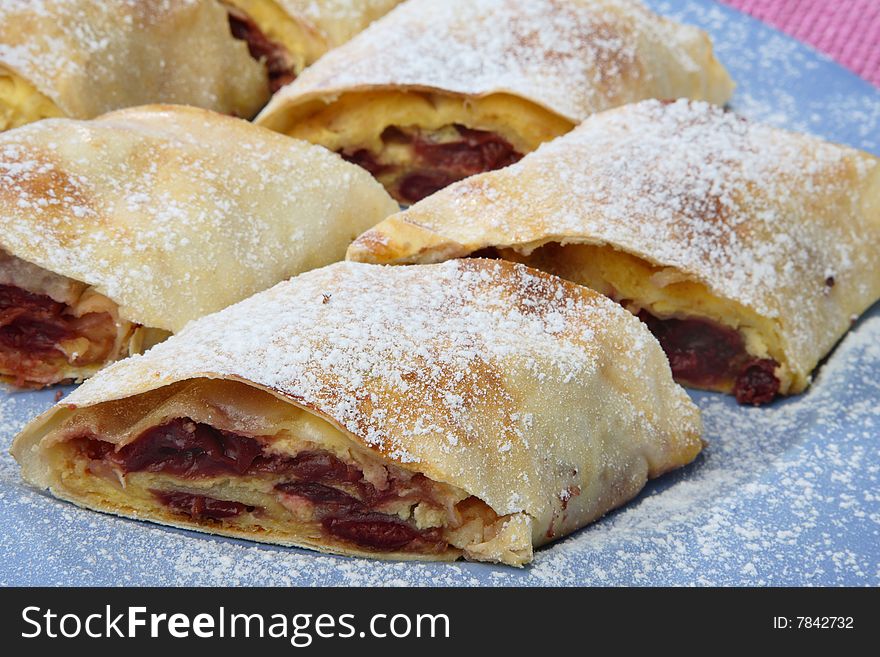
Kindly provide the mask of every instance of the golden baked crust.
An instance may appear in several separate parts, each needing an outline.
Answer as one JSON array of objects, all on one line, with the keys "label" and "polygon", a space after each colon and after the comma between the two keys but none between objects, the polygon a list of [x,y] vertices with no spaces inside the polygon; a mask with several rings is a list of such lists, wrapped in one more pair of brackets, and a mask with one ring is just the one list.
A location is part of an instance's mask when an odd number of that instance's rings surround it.
[{"label": "golden baked crust", "polygon": [[[321,148],[291,139],[240,120],[194,108],[151,106],[118,111],[90,121],[51,119],[0,134],[0,251],[27,265],[31,275],[14,283],[17,288],[43,295],[32,282],[51,276],[69,283],[92,298],[103,298],[111,316],[140,335],[137,326],[175,333],[191,320],[224,307],[298,273],[342,259],[348,244],[358,233],[397,209],[397,205],[367,173]],[[76,314],[77,298],[54,298],[68,305],[67,316]],[[126,343],[136,351],[145,346],[141,339]],[[77,370],[72,379],[89,373]]]},{"label": "golden baked crust", "polygon": [[660,18],[635,0],[576,0],[564,3],[547,0],[453,0],[442,3],[420,0],[406,3],[333,52],[272,100],[256,121],[286,133],[324,105],[330,105],[343,94],[381,90],[443,93],[460,98],[479,98],[502,93],[525,99],[575,124],[598,111],[648,97],[672,98],[686,96],[724,104],[734,87],[724,68],[714,58],[708,36],[703,31]]},{"label": "golden baked crust", "polygon": [[[402,177],[419,172],[417,153],[407,152],[386,138],[388,128],[419,131],[417,137],[430,143],[443,142],[454,125],[502,136],[519,156],[565,132],[596,111],[647,98],[691,97],[724,104],[734,87],[724,68],[714,58],[708,36],[700,30],[661,19],[635,0],[477,0],[453,0],[441,3],[415,0],[398,8],[341,47],[331,52],[275,96],[257,118],[259,124],[353,156],[367,150],[380,169],[379,177],[396,198],[408,200],[395,189]],[[492,162],[492,169],[509,161]]]},{"label": "golden baked crust", "polygon": [[880,169],[877,158],[851,148],[749,122],[704,103],[647,101],[593,116],[573,132],[545,146],[513,167],[465,180],[389,219],[360,237],[348,250],[349,259],[382,263],[423,263],[464,256],[487,248],[591,286],[661,318],[705,317],[741,332],[751,355],[776,360],[781,394],[801,392],[809,383],[811,371],[849,328],[851,321],[880,297]]},{"label": "golden baked crust", "polygon": [[365,29],[369,25],[386,14],[403,1],[401,0],[324,0],[317,2],[310,0],[275,0],[290,15],[294,16],[301,22],[310,26],[321,38],[324,44],[324,51],[315,53],[309,64],[326,52],[343,44]]},{"label": "golden baked crust", "polygon": [[[197,322],[144,355],[111,365],[23,430],[12,449],[26,480],[84,506],[219,533],[353,554],[400,558],[468,558],[521,564],[531,559],[532,548],[572,532],[634,496],[648,479],[690,462],[701,449],[699,412],[674,382],[659,345],[636,319],[601,294],[508,262],[472,259],[422,267],[380,267],[345,262],[309,272]],[[95,436],[115,444],[117,454],[146,428],[181,415],[253,436],[284,435],[286,441],[273,441],[274,451],[293,455],[296,441],[306,439],[339,457],[417,476],[440,488],[439,500],[473,500],[485,531],[457,539],[461,545],[431,553],[365,549],[304,533],[292,520],[290,526],[194,521],[168,512],[154,501],[134,504],[118,486],[84,490],[69,452],[59,447],[77,436]],[[200,488],[229,501],[229,489],[214,488],[215,480],[205,480]],[[264,498],[247,498],[251,507],[275,508]],[[427,512],[415,522],[436,523]]]},{"label": "golden baked crust", "polygon": [[249,55],[246,44],[231,35],[225,6],[214,0],[126,0],[118,3],[95,0],[16,0],[0,4],[0,131],[49,116],[91,118],[118,108],[158,102],[188,104],[250,118],[268,101],[269,91],[265,69]]}]

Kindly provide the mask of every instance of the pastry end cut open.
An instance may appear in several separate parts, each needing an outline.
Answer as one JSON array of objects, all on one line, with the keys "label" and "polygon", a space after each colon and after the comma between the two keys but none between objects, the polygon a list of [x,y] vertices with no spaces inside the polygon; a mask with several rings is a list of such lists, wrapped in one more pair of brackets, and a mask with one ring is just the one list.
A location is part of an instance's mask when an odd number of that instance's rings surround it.
[{"label": "pastry end cut open", "polygon": [[504,167],[517,161],[543,143],[569,131],[573,123],[529,101],[507,94],[492,94],[478,99],[426,90],[375,90],[344,94],[330,103],[319,101],[304,105],[297,114],[301,119],[295,124],[290,116],[269,115],[261,123],[291,136],[322,145],[370,171],[400,203],[414,203],[448,185],[471,175]]},{"label": "pastry end cut open", "polygon": [[299,73],[305,68],[307,55],[316,37],[294,20],[272,0],[223,0],[227,12],[231,34],[236,38],[246,43],[251,56],[264,64],[268,78],[269,88],[272,93],[294,80]]},{"label": "pastry end cut open", "polygon": [[38,388],[64,382],[79,382],[93,374],[107,363],[134,353],[139,353],[169,336],[168,331],[146,327],[121,318],[117,304],[91,286],[44,269],[0,250],[0,380],[18,388]]},{"label": "pastry end cut open", "polygon": [[474,256],[497,258],[520,263],[593,289],[616,301],[641,319],[658,340],[669,360],[673,375],[678,382],[696,388],[733,394],[740,403],[758,405],[771,401],[778,395],[802,392],[809,383],[808,373],[794,372],[788,367],[783,340],[776,322],[771,318],[763,317],[738,303],[716,296],[700,281],[671,267],[662,267],[606,244],[565,244],[556,241],[512,247],[488,247],[475,251],[430,229],[408,222],[403,215],[395,215],[361,236],[347,249],[348,260],[378,264],[436,263],[451,258]]},{"label": "pastry end cut open", "polygon": [[327,147],[370,171],[400,203],[415,203],[468,176],[509,167],[542,144],[559,137],[596,112],[647,98],[699,98],[722,104],[730,98],[734,83],[713,54],[711,40],[703,31],[660,18],[638,2],[611,0],[557,2],[553,0],[507,0],[500,2],[414,0],[405,3],[347,43],[326,53],[270,101],[255,121],[262,126]]},{"label": "pastry end cut open", "polygon": [[225,380],[197,379],[180,382],[134,398],[59,412],[46,425],[17,442],[12,452],[22,464],[24,479],[80,506],[183,528],[341,554],[403,560],[416,559],[451,560],[462,558],[521,566],[532,559],[532,521],[524,512],[499,516],[486,503],[452,485],[433,480],[358,443],[324,419],[244,383]]},{"label": "pastry end cut open", "polygon": [[797,378],[787,365],[783,340],[774,318],[763,317],[742,305],[714,294],[702,282],[672,267],[662,267],[608,245],[584,244],[562,244],[552,241],[526,253],[510,248],[488,249],[493,255],[532,266],[594,289],[622,305],[640,319],[657,339],[669,359],[671,370],[677,381],[690,387],[732,394],[740,403],[758,405],[772,401],[777,395],[801,392],[807,385],[807,378]]}]

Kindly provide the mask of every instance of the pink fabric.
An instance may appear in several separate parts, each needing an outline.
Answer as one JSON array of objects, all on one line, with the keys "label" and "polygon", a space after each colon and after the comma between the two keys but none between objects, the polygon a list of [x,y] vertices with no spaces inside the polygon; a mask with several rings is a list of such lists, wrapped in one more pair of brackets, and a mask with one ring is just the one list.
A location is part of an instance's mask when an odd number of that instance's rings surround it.
[{"label": "pink fabric", "polygon": [[880,0],[720,0],[725,4],[732,6],[756,17],[827,54],[880,88]]}]

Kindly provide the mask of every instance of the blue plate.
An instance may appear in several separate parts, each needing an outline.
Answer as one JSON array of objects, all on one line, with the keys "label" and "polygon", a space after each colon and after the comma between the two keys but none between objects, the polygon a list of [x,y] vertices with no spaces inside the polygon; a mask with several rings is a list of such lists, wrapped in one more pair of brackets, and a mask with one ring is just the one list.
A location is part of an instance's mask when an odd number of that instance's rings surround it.
[{"label": "blue plate", "polygon": [[[7,448],[22,423],[53,403],[55,392],[0,394],[0,583],[10,585],[650,585],[880,585],[880,306],[867,314],[819,370],[815,383],[807,394],[762,409],[740,408],[727,397],[705,393],[692,394],[703,412],[709,448],[692,466],[652,483],[636,501],[565,540],[537,552],[533,565],[523,569],[474,564],[391,563],[320,555],[302,550],[270,547],[195,534],[85,511],[23,486]],[[880,153],[880,92],[818,53],[743,15],[709,1],[650,1],[658,11],[710,31],[721,59],[739,84],[733,107],[746,116]]]}]

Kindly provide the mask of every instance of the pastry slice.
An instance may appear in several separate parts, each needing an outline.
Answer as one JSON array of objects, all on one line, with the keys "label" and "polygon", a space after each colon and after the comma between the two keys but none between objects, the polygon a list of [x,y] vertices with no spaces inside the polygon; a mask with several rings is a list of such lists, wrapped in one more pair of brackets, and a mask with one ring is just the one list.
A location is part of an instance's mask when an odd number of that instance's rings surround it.
[{"label": "pastry slice", "polygon": [[695,387],[731,393],[742,403],[759,404],[806,389],[815,368],[859,315],[880,297],[880,166],[875,156],[814,138],[750,122],[707,103],[681,101],[670,103],[647,101],[600,114],[510,168],[465,180],[387,220],[358,238],[347,253],[350,259],[378,263],[422,263],[475,254],[513,259],[599,290],[640,316],[664,347],[677,380]]},{"label": "pastry slice", "polygon": [[534,548],[574,531],[635,496],[649,479],[690,462],[701,450],[699,411],[673,379],[662,350],[642,324],[618,305],[590,290],[510,262],[472,259],[418,267],[384,267],[342,262],[302,275],[194,323],[150,351],[107,367],[22,431],[11,448],[28,482],[84,507],[206,532],[350,555],[400,559],[469,559],[521,565],[531,560]]},{"label": "pastry slice", "polygon": [[342,44],[401,2],[401,0],[326,0],[322,2],[311,0],[223,0],[229,12],[229,23],[234,36],[247,42],[251,55],[265,63],[269,76],[270,88],[273,93],[292,80],[328,50]]},{"label": "pastry slice", "polygon": [[594,112],[641,99],[687,97],[725,103],[734,87],[726,71],[713,56],[710,38],[697,28],[676,24],[652,13],[636,0],[445,0],[410,0],[322,59],[275,96],[256,121],[266,127],[323,145],[371,171],[400,202],[413,203],[454,181],[470,175],[507,166],[546,141],[564,133]]},{"label": "pastry slice", "polygon": [[340,260],[353,237],[397,209],[397,205],[367,173],[320,148],[279,135],[246,122],[195,108],[155,106],[123,110],[89,121],[50,119],[0,134],[0,379],[24,388],[86,378],[109,361],[142,350],[182,328],[188,321],[222,308],[300,272]]},{"label": "pastry slice", "polygon": [[93,118],[111,110],[150,103],[172,103],[187,104],[248,118],[253,117],[269,98],[268,76],[263,63],[249,54],[247,44],[231,35],[227,6],[216,0],[132,0],[109,2],[105,0],[5,0],[0,3],[0,131],[49,117]]}]

